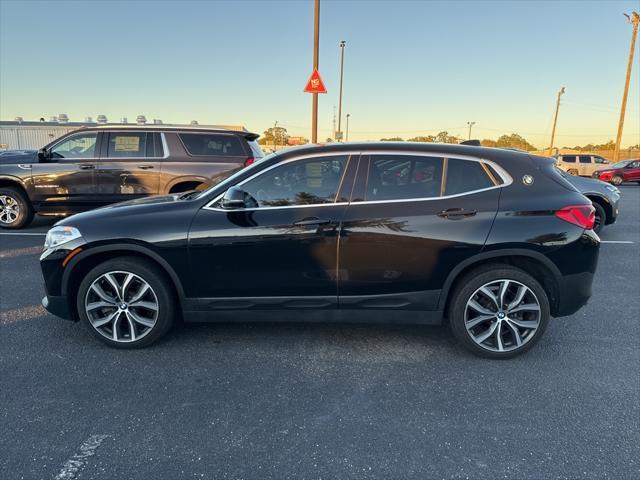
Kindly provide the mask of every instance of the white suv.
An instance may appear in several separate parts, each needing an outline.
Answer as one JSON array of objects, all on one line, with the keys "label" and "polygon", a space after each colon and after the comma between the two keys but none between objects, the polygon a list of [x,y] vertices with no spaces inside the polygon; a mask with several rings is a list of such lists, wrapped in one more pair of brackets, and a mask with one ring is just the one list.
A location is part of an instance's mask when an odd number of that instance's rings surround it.
[{"label": "white suv", "polygon": [[557,166],[570,174],[575,175],[591,177],[595,170],[602,169],[604,165],[608,165],[610,162],[601,156],[593,155],[562,154],[557,157]]}]

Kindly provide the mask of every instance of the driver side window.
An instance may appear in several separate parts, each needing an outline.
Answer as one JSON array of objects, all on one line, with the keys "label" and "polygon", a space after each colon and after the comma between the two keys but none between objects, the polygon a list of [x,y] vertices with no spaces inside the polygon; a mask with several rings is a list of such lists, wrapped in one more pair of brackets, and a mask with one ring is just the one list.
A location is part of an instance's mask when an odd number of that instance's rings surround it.
[{"label": "driver side window", "polygon": [[88,132],[71,136],[53,147],[50,152],[52,159],[88,159],[94,157],[96,143],[97,137],[97,133],[93,132]]},{"label": "driver side window", "polygon": [[245,192],[245,203],[247,208],[272,207],[333,203],[336,198],[347,163],[348,155],[338,155],[298,160],[271,168],[257,177],[242,184],[242,188]]}]

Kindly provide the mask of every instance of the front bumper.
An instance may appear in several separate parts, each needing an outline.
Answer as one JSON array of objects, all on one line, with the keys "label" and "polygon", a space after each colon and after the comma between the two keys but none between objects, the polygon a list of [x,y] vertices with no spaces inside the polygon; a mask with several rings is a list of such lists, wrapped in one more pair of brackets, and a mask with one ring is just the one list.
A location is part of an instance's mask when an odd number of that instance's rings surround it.
[{"label": "front bumper", "polygon": [[42,300],[42,304],[45,309],[52,314],[67,320],[74,320],[69,310],[67,298],[64,296],[58,296],[46,295]]}]

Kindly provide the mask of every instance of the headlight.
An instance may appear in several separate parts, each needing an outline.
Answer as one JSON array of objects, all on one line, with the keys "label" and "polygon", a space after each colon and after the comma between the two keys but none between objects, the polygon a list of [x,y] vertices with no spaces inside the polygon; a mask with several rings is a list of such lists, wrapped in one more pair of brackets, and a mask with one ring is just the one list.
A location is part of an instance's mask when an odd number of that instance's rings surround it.
[{"label": "headlight", "polygon": [[61,245],[81,237],[79,230],[74,227],[66,226],[57,226],[49,230],[46,236],[44,247],[45,251],[56,248]]}]

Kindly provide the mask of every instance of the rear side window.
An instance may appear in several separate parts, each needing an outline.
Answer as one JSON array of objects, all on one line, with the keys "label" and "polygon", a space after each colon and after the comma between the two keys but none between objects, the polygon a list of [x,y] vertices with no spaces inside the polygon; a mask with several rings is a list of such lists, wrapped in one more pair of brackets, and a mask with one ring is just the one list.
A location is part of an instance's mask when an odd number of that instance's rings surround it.
[{"label": "rear side window", "polygon": [[239,138],[233,135],[198,133],[181,133],[179,136],[183,143],[188,153],[193,156],[247,156]]},{"label": "rear side window", "polygon": [[576,163],[576,156],[563,156],[562,158],[561,156],[561,161],[569,163]]},{"label": "rear side window", "polygon": [[484,189],[494,186],[494,184],[480,163],[475,161],[458,159],[448,159],[447,164],[445,195],[452,195]]},{"label": "rear side window", "polygon": [[589,156],[580,156],[579,158],[579,162],[582,163],[588,164],[591,163],[591,157]]},{"label": "rear side window", "polygon": [[601,157],[597,156],[593,158],[596,164],[605,164],[607,163],[606,159],[605,159]]},{"label": "rear side window", "polygon": [[256,160],[264,157],[264,154],[261,148],[257,142],[258,141],[248,141],[248,143],[252,152],[253,156]]},{"label": "rear side window", "polygon": [[147,132],[124,132],[122,133],[112,133],[109,135],[108,156],[110,158],[142,158],[147,156]]},{"label": "rear side window", "polygon": [[365,198],[366,201],[390,200],[439,197],[441,189],[443,164],[443,158],[406,155],[371,155]]}]

